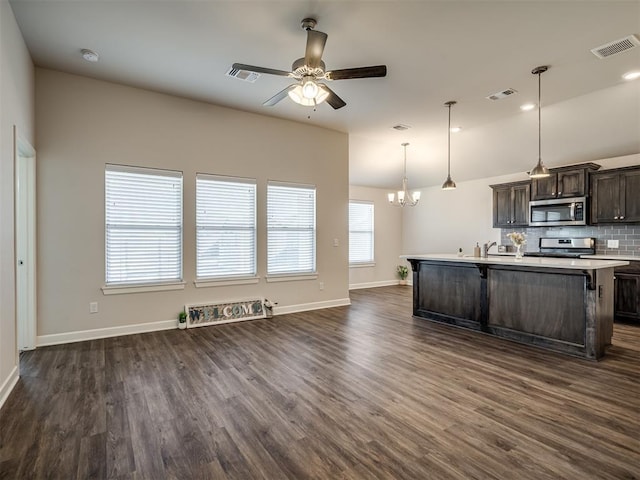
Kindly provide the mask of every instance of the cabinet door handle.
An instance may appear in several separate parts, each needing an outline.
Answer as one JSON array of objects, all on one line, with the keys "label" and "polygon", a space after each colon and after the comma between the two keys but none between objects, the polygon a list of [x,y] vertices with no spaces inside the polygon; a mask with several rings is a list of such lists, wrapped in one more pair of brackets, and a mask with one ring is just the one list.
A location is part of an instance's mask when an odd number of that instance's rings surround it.
[{"label": "cabinet door handle", "polygon": [[621,219],[621,220],[625,218],[624,216],[620,216],[619,219]]},{"label": "cabinet door handle", "polygon": [[559,190],[558,195],[562,195],[562,191],[560,191]]},{"label": "cabinet door handle", "polygon": [[620,218],[618,216],[614,216],[614,220],[615,218],[616,220]]},{"label": "cabinet door handle", "polygon": [[556,194],[556,192],[554,191],[552,191],[552,195],[555,196]]}]

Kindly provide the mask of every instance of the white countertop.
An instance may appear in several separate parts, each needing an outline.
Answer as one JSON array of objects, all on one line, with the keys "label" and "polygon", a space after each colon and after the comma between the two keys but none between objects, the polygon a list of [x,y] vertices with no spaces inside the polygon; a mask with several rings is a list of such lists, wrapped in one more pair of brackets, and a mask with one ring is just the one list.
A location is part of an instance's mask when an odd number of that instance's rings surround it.
[{"label": "white countertop", "polygon": [[599,255],[581,255],[580,258],[589,259],[612,260],[631,261],[635,261],[640,262],[640,256],[606,255]]},{"label": "white countertop", "polygon": [[521,259],[505,256],[490,256],[486,258],[467,256],[460,257],[456,254],[416,254],[412,255],[403,255],[399,258],[410,259],[440,261],[481,264],[506,265],[529,266],[536,267],[574,269],[581,270],[591,270],[616,267],[628,265],[629,261],[618,260],[584,259],[557,258],[541,257],[525,257]]}]

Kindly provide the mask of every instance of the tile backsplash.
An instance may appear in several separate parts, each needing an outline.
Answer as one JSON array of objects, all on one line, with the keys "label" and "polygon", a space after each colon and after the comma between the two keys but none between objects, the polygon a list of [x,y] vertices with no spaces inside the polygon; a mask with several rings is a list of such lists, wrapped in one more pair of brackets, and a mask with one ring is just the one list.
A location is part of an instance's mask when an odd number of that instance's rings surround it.
[{"label": "tile backsplash", "polygon": [[[514,229],[519,232],[524,232],[527,236],[527,243],[524,249],[526,251],[538,251],[539,237],[592,237],[596,238],[596,254],[614,256],[618,255],[623,256],[636,256],[640,258],[640,225],[605,225],[601,226],[571,227],[538,227],[518,228]],[[507,234],[515,230],[513,229],[501,229],[501,244],[506,245],[511,245],[511,241],[508,239]],[[607,248],[607,240],[619,240],[619,248],[615,249]]]}]

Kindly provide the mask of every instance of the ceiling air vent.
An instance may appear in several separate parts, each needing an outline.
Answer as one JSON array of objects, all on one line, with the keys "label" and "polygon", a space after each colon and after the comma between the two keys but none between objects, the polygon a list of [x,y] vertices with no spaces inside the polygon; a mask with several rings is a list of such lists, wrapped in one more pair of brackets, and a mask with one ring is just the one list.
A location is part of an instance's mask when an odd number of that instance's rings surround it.
[{"label": "ceiling air vent", "polygon": [[600,46],[592,49],[591,52],[597,57],[601,59],[627,51],[640,45],[640,40],[634,35],[630,35],[626,37]]},{"label": "ceiling air vent", "polygon": [[260,77],[260,74],[244,70],[236,69],[231,67],[225,75],[232,77],[248,82],[253,83]]},{"label": "ceiling air vent", "polygon": [[504,90],[490,95],[486,97],[487,99],[492,100],[499,100],[507,97],[517,93],[516,89],[510,88],[509,88]]},{"label": "ceiling air vent", "polygon": [[410,126],[403,124],[398,124],[391,127],[392,128],[399,131],[404,131],[409,129],[410,127]]}]

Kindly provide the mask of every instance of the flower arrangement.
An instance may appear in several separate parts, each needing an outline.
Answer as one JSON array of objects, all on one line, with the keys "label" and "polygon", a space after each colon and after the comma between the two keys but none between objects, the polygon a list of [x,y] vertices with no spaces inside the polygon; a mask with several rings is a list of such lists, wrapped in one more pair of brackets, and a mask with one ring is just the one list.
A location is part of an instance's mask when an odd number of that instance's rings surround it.
[{"label": "flower arrangement", "polygon": [[516,232],[512,232],[507,234],[507,236],[515,246],[521,246],[527,243],[526,240],[526,234],[523,232],[520,233]]}]

